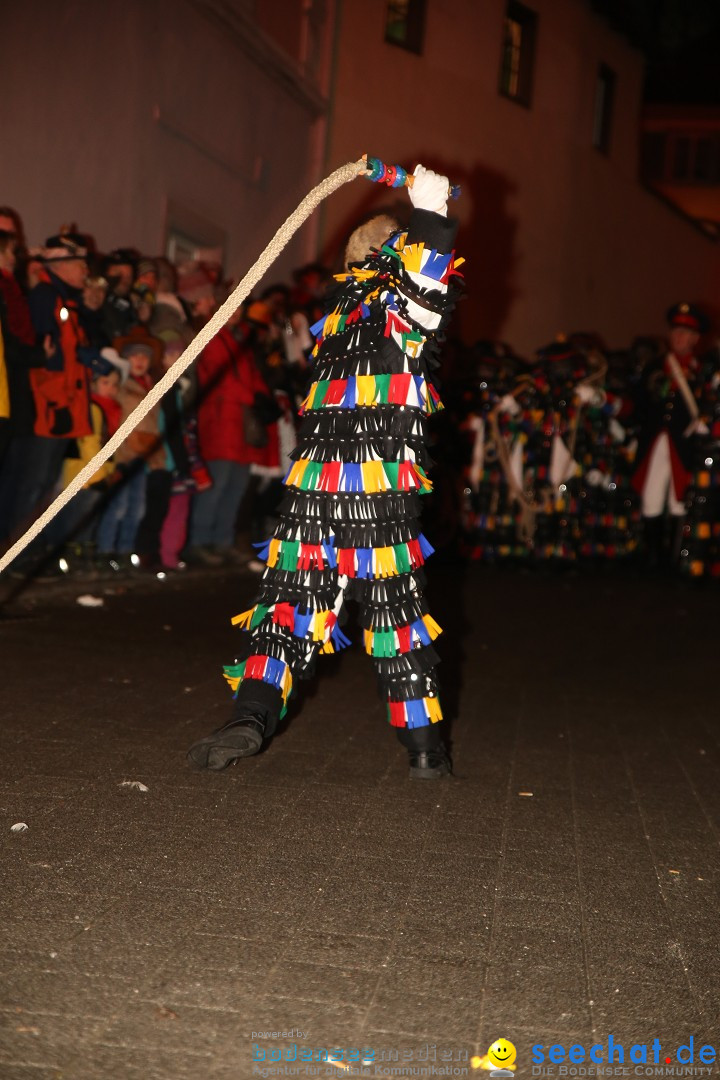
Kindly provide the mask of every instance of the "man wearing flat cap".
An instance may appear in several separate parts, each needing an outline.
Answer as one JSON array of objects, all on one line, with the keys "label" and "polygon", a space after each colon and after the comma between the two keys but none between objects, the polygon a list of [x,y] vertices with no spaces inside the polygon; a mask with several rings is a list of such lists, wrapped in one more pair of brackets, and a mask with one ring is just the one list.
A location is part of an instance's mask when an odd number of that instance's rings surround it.
[{"label": "man wearing flat cap", "polygon": [[637,468],[632,483],[640,496],[647,555],[652,568],[672,567],[680,555],[688,491],[694,471],[704,454],[703,450],[710,432],[716,397],[713,366],[698,358],[695,351],[700,338],[708,329],[708,319],[702,311],[690,303],[683,302],[674,305],[667,312],[669,350],[663,359],[649,366],[636,394],[635,416],[638,427]]}]

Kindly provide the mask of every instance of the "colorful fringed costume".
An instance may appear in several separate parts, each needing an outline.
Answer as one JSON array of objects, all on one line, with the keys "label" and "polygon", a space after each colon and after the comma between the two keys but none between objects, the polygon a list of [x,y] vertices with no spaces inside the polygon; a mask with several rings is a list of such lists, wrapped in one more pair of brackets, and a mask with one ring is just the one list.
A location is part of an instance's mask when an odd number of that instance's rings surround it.
[{"label": "colorful fringed costume", "polygon": [[233,621],[249,633],[250,656],[225,670],[239,706],[264,706],[269,716],[267,736],[284,710],[296,678],[310,675],[317,652],[332,652],[351,643],[341,628],[346,597],[358,601],[366,651],[371,655],[392,726],[414,729],[441,720],[435,671],[438,658],[432,643],[441,630],[428,614],[422,567],[432,549],[419,528],[420,496],[430,491],[425,443],[425,418],[441,407],[431,376],[438,363],[439,339],[458,290],[458,263],[451,249],[456,225],[437,213],[415,208],[407,233],[397,232],[378,251],[337,278],[332,311],[314,326],[313,381],[302,409],[303,418],[293,464],[284,480],[287,489],[276,531],[260,553],[267,563],[256,604]]}]

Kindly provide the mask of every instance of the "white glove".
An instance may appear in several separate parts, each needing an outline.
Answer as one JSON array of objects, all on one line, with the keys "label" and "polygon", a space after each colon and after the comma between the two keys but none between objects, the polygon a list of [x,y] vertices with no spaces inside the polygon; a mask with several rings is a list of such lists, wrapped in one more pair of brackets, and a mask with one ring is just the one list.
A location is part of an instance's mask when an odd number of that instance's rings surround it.
[{"label": "white glove", "polygon": [[443,216],[447,216],[447,202],[450,186],[447,178],[423,167],[422,165],[417,165],[414,171],[414,182],[412,186],[408,186],[408,191],[411,202],[415,208],[427,210],[437,213]]},{"label": "white glove", "polygon": [[613,417],[609,420],[608,429],[610,434],[614,441],[619,443],[624,441],[626,434],[625,428]]},{"label": "white glove", "polygon": [[587,384],[578,384],[574,389],[574,393],[583,405],[591,404],[594,406],[602,406],[606,400],[604,392],[594,387]]},{"label": "white glove", "polygon": [[498,406],[500,410],[512,416],[516,415],[522,410],[515,397],[511,394],[505,394],[500,400]]}]

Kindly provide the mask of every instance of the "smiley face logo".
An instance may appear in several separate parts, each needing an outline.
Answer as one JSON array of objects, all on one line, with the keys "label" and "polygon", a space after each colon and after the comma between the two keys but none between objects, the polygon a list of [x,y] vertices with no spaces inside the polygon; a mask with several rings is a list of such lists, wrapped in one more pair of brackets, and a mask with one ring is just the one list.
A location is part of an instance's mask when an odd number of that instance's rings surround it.
[{"label": "smiley face logo", "polygon": [[492,1065],[501,1069],[513,1069],[516,1057],[516,1048],[511,1042],[503,1038],[498,1038],[488,1049],[487,1056]]}]

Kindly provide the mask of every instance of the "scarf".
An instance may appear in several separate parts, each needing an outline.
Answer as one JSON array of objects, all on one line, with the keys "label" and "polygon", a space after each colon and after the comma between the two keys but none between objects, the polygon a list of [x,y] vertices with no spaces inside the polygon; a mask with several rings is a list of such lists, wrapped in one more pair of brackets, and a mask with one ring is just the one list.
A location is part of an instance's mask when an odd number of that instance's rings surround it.
[{"label": "scarf", "polygon": [[92,401],[99,406],[103,413],[106,421],[108,438],[112,437],[115,433],[120,425],[122,413],[121,405],[116,399],[102,396],[94,393],[92,395]]},{"label": "scarf", "polygon": [[11,334],[23,344],[27,346],[35,346],[36,336],[32,325],[28,303],[20,287],[14,277],[8,271],[0,270],[0,292],[6,307],[7,319],[7,328]]}]

